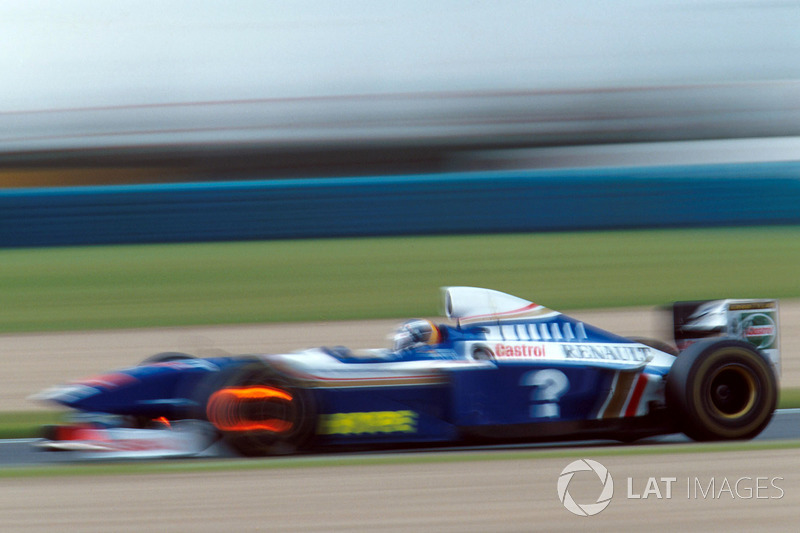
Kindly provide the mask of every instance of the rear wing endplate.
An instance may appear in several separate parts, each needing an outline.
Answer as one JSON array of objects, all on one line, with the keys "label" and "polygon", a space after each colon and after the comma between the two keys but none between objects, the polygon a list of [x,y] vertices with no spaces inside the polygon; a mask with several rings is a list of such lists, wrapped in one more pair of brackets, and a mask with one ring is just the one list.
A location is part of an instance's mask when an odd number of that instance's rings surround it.
[{"label": "rear wing endplate", "polygon": [[683,350],[691,344],[705,338],[722,336],[738,338],[750,343],[761,352],[772,362],[776,375],[780,377],[779,313],[778,299],[727,299],[720,300],[685,302],[678,302],[673,305],[673,315],[674,337],[679,350]]}]

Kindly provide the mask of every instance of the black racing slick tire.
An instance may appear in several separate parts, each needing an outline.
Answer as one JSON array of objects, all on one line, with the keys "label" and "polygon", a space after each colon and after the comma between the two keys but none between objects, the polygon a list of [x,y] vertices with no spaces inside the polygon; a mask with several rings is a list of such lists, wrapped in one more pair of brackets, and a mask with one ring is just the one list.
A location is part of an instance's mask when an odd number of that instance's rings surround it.
[{"label": "black racing slick tire", "polygon": [[667,405],[682,431],[691,438],[699,441],[745,439],[753,438],[761,432],[770,421],[778,401],[778,384],[770,362],[749,343],[732,339],[709,339],[693,344],[677,357],[667,377],[666,388]]},{"label": "black racing slick tire", "polygon": [[205,404],[205,418],[219,430],[225,442],[238,453],[245,456],[279,455],[293,453],[309,444],[315,433],[316,411],[312,392],[298,386],[292,380],[278,373],[262,362],[252,362],[223,374]]}]

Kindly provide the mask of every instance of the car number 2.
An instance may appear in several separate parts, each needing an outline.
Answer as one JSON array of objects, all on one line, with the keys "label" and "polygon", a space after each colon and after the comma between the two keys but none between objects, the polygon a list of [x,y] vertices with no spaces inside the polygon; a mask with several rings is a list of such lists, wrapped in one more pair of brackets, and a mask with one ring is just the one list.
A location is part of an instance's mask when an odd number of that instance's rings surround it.
[{"label": "car number 2", "polygon": [[559,399],[569,390],[569,381],[567,377],[562,371],[554,369],[544,369],[526,373],[521,378],[520,385],[533,388],[530,394],[531,402],[529,412],[531,418],[556,418],[560,417]]}]

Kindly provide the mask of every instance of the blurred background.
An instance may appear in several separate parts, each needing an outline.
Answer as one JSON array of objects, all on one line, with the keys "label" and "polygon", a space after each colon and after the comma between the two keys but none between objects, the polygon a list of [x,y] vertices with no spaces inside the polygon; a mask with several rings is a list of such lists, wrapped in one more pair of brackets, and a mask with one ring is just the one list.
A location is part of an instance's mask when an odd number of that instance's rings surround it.
[{"label": "blurred background", "polygon": [[364,176],[519,168],[601,166],[796,159],[800,121],[800,2],[791,0],[513,1],[412,0],[392,5],[364,0],[258,2],[150,1],[36,0],[0,6],[0,71],[0,184],[5,187],[251,179],[321,176]]},{"label": "blurred background", "polygon": [[[414,0],[392,5],[364,0],[265,2],[149,1],[39,0],[0,6],[0,188],[0,246],[437,233],[451,233],[797,222],[797,166],[775,164],[798,161],[800,132],[800,2],[735,0],[489,1]],[[201,194],[195,189],[138,189],[134,198],[129,190],[85,190],[65,199],[51,190],[44,201],[39,187],[212,182],[220,185]],[[691,195],[694,184],[675,180],[734,178],[736,183],[716,181],[704,200],[679,212],[660,212],[649,218],[604,217],[608,212],[647,212]],[[541,169],[645,168],[690,165],[679,172],[536,174]],[[373,181],[330,181],[322,191],[295,178],[369,178]],[[753,176],[781,179],[760,192],[765,181],[739,186]],[[99,220],[112,226],[103,236],[90,235]],[[416,175],[431,178],[422,183],[384,178]],[[364,230],[366,220],[385,219],[382,228]],[[198,226],[196,230],[159,233],[158,228]],[[759,212],[741,201],[759,193]],[[352,221],[346,228],[328,227],[336,217]],[[456,201],[465,207],[458,212],[440,209]],[[575,222],[564,211],[590,213]],[[393,205],[417,208],[392,214]],[[740,163],[773,164],[740,169]],[[259,182],[242,191],[242,181]],[[534,209],[543,216],[519,215]],[[219,184],[237,182],[234,191]],[[475,220],[463,212],[484,213]],[[83,224],[73,225],[79,209]],[[646,183],[632,192],[630,183]]]}]

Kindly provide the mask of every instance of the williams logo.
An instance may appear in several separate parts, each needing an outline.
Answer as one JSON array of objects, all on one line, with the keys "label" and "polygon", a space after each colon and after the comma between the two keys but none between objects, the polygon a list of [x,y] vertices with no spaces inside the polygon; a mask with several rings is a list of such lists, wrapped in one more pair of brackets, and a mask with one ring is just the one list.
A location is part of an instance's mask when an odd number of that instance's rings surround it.
[{"label": "williams logo", "polygon": [[[580,459],[569,464],[563,469],[558,479],[557,488],[559,499],[566,509],[579,516],[592,516],[600,513],[610,504],[613,494],[613,481],[608,469],[598,462],[588,459]],[[593,471],[598,477],[602,487],[595,503],[577,503],[569,493],[569,485],[576,472]]]}]

